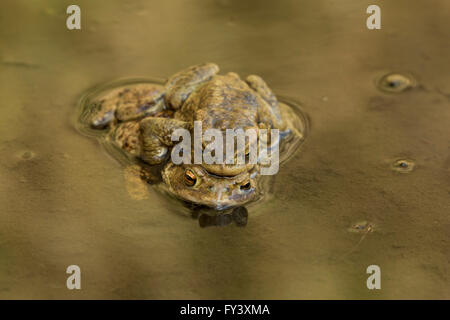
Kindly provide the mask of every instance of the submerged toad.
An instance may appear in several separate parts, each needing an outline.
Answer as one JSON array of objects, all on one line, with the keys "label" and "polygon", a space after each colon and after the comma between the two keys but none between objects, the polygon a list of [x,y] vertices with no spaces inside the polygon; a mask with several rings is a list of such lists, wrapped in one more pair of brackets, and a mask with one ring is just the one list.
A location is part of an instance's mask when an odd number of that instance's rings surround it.
[{"label": "submerged toad", "polygon": [[[248,161],[243,164],[235,161],[231,164],[212,163],[186,164],[175,165],[169,158],[175,143],[171,138],[175,130],[182,128],[190,131],[194,131],[194,122],[201,122],[202,130],[215,129],[224,132],[228,129],[253,129],[257,132],[262,129],[268,130],[279,129],[283,138],[298,143],[303,138],[304,124],[288,106],[278,103],[277,99],[265,82],[259,76],[251,75],[243,81],[236,73],[218,74],[219,68],[216,64],[208,63],[191,67],[170,77],[164,86],[150,83],[141,83],[119,87],[96,97],[90,105],[90,116],[88,120],[90,126],[96,129],[108,129],[106,140],[125,151],[129,155],[149,165],[163,165],[161,175],[168,192],[183,200],[220,209],[243,204],[255,199],[262,193],[258,184],[260,166]],[[252,144],[258,142],[246,139],[246,153]],[[202,148],[206,147],[203,141]]]}]

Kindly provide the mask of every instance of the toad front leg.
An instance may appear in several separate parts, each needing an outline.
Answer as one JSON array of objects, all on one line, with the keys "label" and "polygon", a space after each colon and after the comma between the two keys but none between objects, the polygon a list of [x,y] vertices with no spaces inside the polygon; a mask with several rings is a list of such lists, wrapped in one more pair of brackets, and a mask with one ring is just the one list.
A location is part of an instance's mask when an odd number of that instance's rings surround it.
[{"label": "toad front leg", "polygon": [[159,164],[166,160],[169,153],[168,150],[175,144],[171,139],[172,134],[176,129],[183,128],[189,130],[190,126],[188,122],[168,118],[152,117],[144,118],[140,123],[141,147],[141,159],[146,162],[152,165]]}]

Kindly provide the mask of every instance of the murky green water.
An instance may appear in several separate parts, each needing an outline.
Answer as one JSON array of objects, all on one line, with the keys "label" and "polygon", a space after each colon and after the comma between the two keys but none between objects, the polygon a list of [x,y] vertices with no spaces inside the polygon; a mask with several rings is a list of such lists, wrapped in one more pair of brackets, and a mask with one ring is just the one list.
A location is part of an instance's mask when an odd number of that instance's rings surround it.
[{"label": "murky green water", "polygon": [[[382,11],[382,30],[369,31],[365,25],[367,1],[135,1],[130,4],[119,1],[78,1],[82,11],[82,31],[66,30],[66,7],[70,4],[59,1],[5,1],[0,4],[0,100],[0,298],[285,298],[450,298],[449,240],[450,186],[450,121],[449,4],[445,1],[377,1]],[[242,75],[253,73],[261,75],[278,94],[300,100],[311,121],[310,135],[299,152],[274,177],[272,198],[260,206],[249,207],[247,226],[200,227],[197,219],[176,213],[173,204],[151,190],[146,200],[133,200],[127,191],[122,166],[99,146],[98,142],[79,134],[73,123],[74,108],[84,92],[93,86],[123,77],[146,77],[165,78],[184,67],[206,61],[218,62],[223,72],[234,71]],[[410,89],[395,94],[377,89],[379,79],[391,72],[413,76],[418,83]],[[67,290],[65,269],[73,263],[82,267],[82,290]],[[381,290],[366,289],[366,268],[373,264],[381,266]]]}]

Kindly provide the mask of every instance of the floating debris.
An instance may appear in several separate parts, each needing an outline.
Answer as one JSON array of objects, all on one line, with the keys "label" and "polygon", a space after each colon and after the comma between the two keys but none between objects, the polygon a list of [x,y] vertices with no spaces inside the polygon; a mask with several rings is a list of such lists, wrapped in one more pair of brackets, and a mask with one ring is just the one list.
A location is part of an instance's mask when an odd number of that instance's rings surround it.
[{"label": "floating debris", "polygon": [[357,233],[361,235],[360,239],[359,240],[351,249],[341,256],[340,255],[340,259],[344,259],[351,254],[357,250],[368,234],[372,233],[374,230],[374,224],[370,222],[366,221],[360,221],[353,224],[347,230],[352,233]]},{"label": "floating debris", "polygon": [[35,68],[39,68],[39,65],[29,62],[17,60],[2,59],[1,61],[0,59],[0,64],[4,66],[14,67],[23,68],[28,68],[32,69]]},{"label": "floating debris", "polygon": [[374,226],[373,224],[367,221],[360,221],[356,223],[354,223],[350,228],[346,229],[350,232],[355,233],[366,234],[372,232],[373,232]]}]

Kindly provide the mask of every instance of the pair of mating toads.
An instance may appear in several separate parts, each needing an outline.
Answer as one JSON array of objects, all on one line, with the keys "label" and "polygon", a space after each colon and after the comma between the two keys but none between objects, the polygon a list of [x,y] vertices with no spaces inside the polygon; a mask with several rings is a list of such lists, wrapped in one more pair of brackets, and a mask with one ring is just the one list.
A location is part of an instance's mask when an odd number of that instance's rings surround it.
[{"label": "pair of mating toads", "polygon": [[[207,63],[190,67],[170,77],[164,85],[149,83],[138,83],[109,90],[95,99],[95,111],[91,112],[90,125],[96,129],[107,129],[107,140],[124,151],[128,155],[140,161],[145,165],[160,166],[160,172],[167,191],[176,197],[194,204],[205,205],[219,210],[244,204],[257,199],[263,193],[259,182],[261,165],[249,162],[228,164],[215,163],[211,164],[174,164],[169,157],[175,143],[171,138],[173,132],[179,128],[193,131],[195,121],[201,121],[203,131],[210,129],[217,129],[223,132],[227,129],[239,129],[270,130],[277,129],[281,132],[280,139],[296,144],[303,140],[305,125],[296,113],[287,105],[279,102],[274,94],[261,77],[252,74],[242,81],[236,73],[218,74],[219,69],[216,64]],[[246,148],[248,153],[250,143],[256,142],[247,141]],[[286,148],[291,154],[294,148]]]}]

